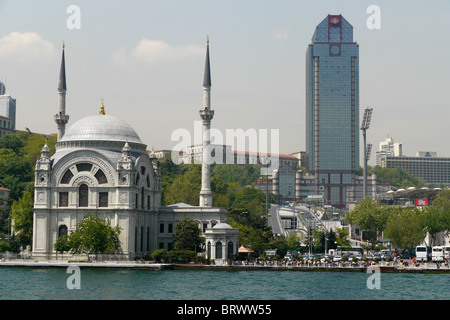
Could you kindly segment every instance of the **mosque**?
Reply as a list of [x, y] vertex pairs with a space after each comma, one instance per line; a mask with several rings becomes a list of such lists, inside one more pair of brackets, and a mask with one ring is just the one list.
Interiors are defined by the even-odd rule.
[[200, 112], [204, 133], [203, 143], [205, 154], [202, 166], [202, 188], [199, 195], [200, 199], [199, 206], [193, 206], [183, 203], [161, 207], [161, 174], [156, 157], [153, 153], [147, 151], [147, 147], [133, 128], [124, 121], [106, 113], [105, 108], [102, 101], [99, 114], [88, 116], [75, 122], [65, 130], [70, 117], [66, 112], [66, 80], [64, 46], [63, 47], [58, 89], [59, 99], [59, 111], [54, 117], [58, 130], [56, 152], [51, 156], [47, 144], [43, 148], [35, 169], [35, 197], [33, 223], [33, 247], [32, 251], [34, 259], [53, 259], [57, 256], [53, 245], [58, 238], [75, 230], [79, 221], [88, 213], [94, 213], [110, 221], [112, 226], [120, 226], [121, 254], [130, 260], [150, 254], [157, 249], [172, 250], [177, 221], [184, 216], [190, 217], [196, 221], [202, 234], [206, 239], [203, 255], [219, 264], [224, 263], [237, 255], [239, 243], [239, 231], [227, 224], [227, 209], [212, 207], [212, 194], [210, 186], [210, 167], [206, 160], [209, 141], [209, 129], [214, 113], [210, 105], [210, 96], [211, 82], [208, 39], [205, 64], [203, 108]]

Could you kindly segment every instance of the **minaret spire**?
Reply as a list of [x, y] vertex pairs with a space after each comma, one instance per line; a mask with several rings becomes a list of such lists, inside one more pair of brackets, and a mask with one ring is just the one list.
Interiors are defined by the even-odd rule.
[[199, 206], [212, 207], [212, 193], [210, 184], [211, 178], [210, 169], [211, 159], [210, 140], [210, 129], [211, 121], [214, 115], [214, 111], [211, 108], [210, 94], [211, 84], [209, 49], [209, 37], [207, 40], [207, 46], [205, 66], [204, 79], [203, 83], [204, 91], [203, 108], [200, 112], [200, 116], [202, 120], [203, 142], [202, 172], [202, 187], [200, 193]]
[[207, 86], [211, 87], [211, 81], [210, 68], [209, 49], [209, 37], [207, 37], [207, 49], [205, 63], [204, 79], [203, 84], [204, 87]]
[[54, 116], [58, 129], [58, 133], [57, 140], [59, 141], [63, 136], [65, 132], [65, 127], [69, 119], [69, 116], [65, 114], [66, 91], [67, 91], [66, 81], [65, 64], [65, 55], [64, 51], [65, 49], [65, 45], [63, 41], [61, 66], [60, 71], [58, 88], [59, 98], [59, 104], [58, 113]]

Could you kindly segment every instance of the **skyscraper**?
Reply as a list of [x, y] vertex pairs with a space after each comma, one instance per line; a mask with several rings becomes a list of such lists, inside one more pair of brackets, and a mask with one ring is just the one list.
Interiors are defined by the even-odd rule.
[[308, 47], [306, 57], [306, 151], [309, 158], [309, 172], [314, 175], [315, 192], [324, 194], [325, 203], [341, 207], [345, 205], [347, 188], [353, 188], [355, 179], [359, 169], [359, 45], [353, 41], [353, 26], [340, 15], [329, 15], [317, 26], [312, 38], [312, 42]]
[[11, 130], [15, 129], [16, 121], [16, 99], [12, 98], [10, 95], [6, 94], [6, 88], [4, 84], [5, 83], [0, 82], [0, 116], [2, 116], [10, 119], [9, 123], [10, 127], [11, 128], [6, 128]]

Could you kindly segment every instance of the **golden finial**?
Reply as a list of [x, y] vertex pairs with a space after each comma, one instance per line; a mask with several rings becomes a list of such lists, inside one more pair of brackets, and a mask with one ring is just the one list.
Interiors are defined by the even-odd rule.
[[63, 39], [63, 51], [65, 48], [65, 43]]
[[207, 45], [209, 45], [209, 36], [207, 36]]
[[105, 111], [103, 103], [104, 100], [102, 98], [102, 104], [101, 105], [99, 114], [101, 115], [105, 115]]

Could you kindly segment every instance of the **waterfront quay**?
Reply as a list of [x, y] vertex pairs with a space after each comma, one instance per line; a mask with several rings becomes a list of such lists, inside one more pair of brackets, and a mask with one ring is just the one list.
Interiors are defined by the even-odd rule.
[[196, 270], [200, 271], [204, 270], [213, 271], [282, 271], [315, 272], [369, 272], [369, 270], [378, 270], [383, 273], [385, 272], [396, 273], [450, 273], [450, 268], [442, 264], [438, 265], [432, 262], [421, 264], [417, 266], [411, 264], [407, 265], [398, 264], [394, 265], [386, 264], [377, 264], [371, 265], [361, 264], [353, 265], [349, 264], [329, 265], [320, 265], [310, 264], [300, 265], [280, 264], [234, 263], [230, 265], [215, 265], [188, 263], [187, 264], [177, 263], [156, 263], [145, 261], [120, 261], [82, 262], [63, 260], [10, 260], [6, 261], [0, 261], [0, 267], [17, 267], [40, 268], [67, 268], [72, 266], [76, 266], [80, 268], [88, 268], [105, 269], [112, 268], [151, 270], [157, 271], [172, 270]]

